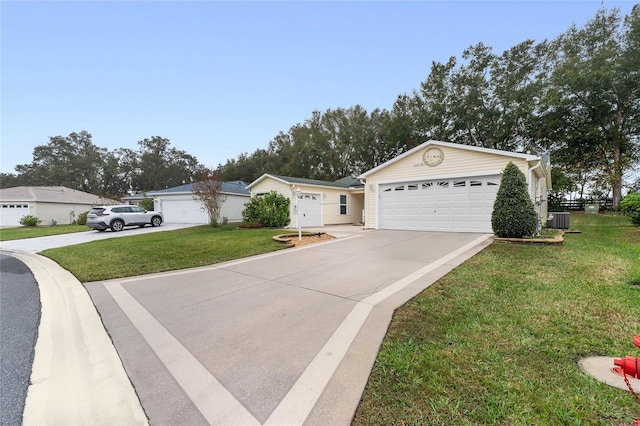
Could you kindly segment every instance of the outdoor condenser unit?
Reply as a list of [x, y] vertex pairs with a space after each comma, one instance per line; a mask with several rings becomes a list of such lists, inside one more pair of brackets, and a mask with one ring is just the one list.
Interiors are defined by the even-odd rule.
[[560, 229], [570, 229], [570, 214], [567, 212], [549, 212], [547, 220], [547, 228]]

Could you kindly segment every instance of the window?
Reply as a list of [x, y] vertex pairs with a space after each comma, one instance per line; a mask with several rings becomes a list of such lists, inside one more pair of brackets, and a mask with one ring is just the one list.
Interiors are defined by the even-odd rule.
[[438, 188], [439, 187], [448, 188], [449, 186], [449, 182], [447, 181], [441, 181], [437, 183]]
[[348, 196], [346, 195], [339, 195], [339, 214], [342, 215], [347, 215], [348, 213]]
[[474, 187], [475, 186], [482, 186], [482, 181], [472, 180], [470, 182], [470, 186]]
[[408, 190], [416, 190], [418, 189], [418, 185], [416, 184], [410, 184], [407, 186]]
[[424, 182], [426, 183], [422, 183], [422, 189], [427, 189], [433, 187], [433, 183], [431, 182]]
[[466, 181], [454, 181], [453, 184], [454, 187], [465, 187], [466, 185]]
[[399, 185], [401, 186], [396, 186], [395, 189], [395, 191], [402, 191], [406, 188], [405, 187], [404, 185]]

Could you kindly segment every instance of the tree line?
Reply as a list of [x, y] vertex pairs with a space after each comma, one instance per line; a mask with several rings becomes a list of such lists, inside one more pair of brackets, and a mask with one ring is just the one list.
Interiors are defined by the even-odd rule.
[[[637, 168], [640, 153], [640, 5], [635, 4], [628, 16], [621, 16], [620, 11], [601, 9], [582, 29], [574, 25], [554, 39], [538, 42], [526, 40], [498, 54], [482, 43], [470, 46], [458, 57], [453, 56], [444, 63], [433, 61], [428, 77], [411, 93], [399, 95], [390, 110], [378, 109], [369, 112], [360, 105], [312, 112], [310, 118], [276, 135], [267, 146], [226, 161], [217, 167], [223, 179], [251, 182], [264, 173], [269, 173], [323, 180], [336, 180], [349, 175], [356, 176], [430, 139], [503, 150], [539, 154], [549, 152], [552, 158], [555, 196], [587, 188], [596, 193], [612, 194], [615, 208], [619, 205], [625, 180]], [[51, 138], [48, 145], [35, 147], [33, 163], [16, 167], [17, 176], [3, 174], [1, 184], [12, 181], [33, 184], [61, 184], [103, 195], [118, 195], [130, 188], [144, 190], [164, 188], [193, 180], [204, 168], [195, 158], [172, 147], [167, 139], [156, 137], [139, 142], [139, 151], [124, 149], [108, 152], [91, 144], [89, 133]]]
[[139, 141], [137, 150], [122, 147], [111, 152], [92, 143], [92, 135], [85, 130], [65, 137], [61, 136], [49, 137], [49, 144], [36, 146], [33, 152], [33, 161], [29, 164], [16, 165], [17, 174], [2, 173], [0, 183], [3, 188], [17, 186], [63, 186], [106, 197], [121, 198], [130, 190], [145, 191], [168, 188], [191, 182], [193, 177], [205, 172], [205, 167], [199, 163], [197, 159], [184, 151], [172, 147], [168, 139], [156, 136]]

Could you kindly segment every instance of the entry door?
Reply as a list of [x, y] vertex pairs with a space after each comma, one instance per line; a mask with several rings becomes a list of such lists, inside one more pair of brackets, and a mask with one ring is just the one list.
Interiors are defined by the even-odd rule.
[[301, 227], [313, 227], [322, 226], [321, 209], [321, 194], [302, 193], [298, 200], [300, 212], [300, 223]]

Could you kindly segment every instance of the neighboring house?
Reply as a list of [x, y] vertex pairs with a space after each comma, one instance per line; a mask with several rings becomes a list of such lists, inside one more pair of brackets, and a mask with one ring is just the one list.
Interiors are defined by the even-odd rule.
[[[530, 196], [538, 213], [545, 225], [547, 212], [547, 192], [551, 187], [551, 169], [548, 155], [537, 156], [437, 141], [429, 141], [361, 175], [356, 179], [350, 178], [353, 183], [342, 186], [337, 182], [328, 182], [264, 175], [249, 185], [252, 196], [275, 190], [292, 200], [291, 227], [297, 227], [294, 209], [296, 191], [300, 190], [302, 194], [301, 214], [309, 213], [313, 219], [309, 224], [306, 217], [301, 218], [301, 226], [315, 226], [362, 221], [367, 229], [379, 229], [464, 232], [492, 232], [491, 216], [496, 195], [500, 184], [502, 171], [510, 161], [517, 165], [526, 177]], [[337, 195], [346, 195], [348, 215], [337, 215], [345, 221], [336, 220], [335, 211], [344, 212], [342, 196], [338, 202]], [[306, 200], [307, 194], [317, 196], [315, 200]], [[364, 211], [362, 216], [353, 214], [360, 208]], [[354, 182], [363, 182], [358, 187]]]
[[23, 216], [30, 215], [38, 217], [41, 221], [41, 225], [62, 224], [70, 224], [74, 222], [80, 213], [87, 212], [95, 205], [118, 204], [117, 201], [62, 186], [49, 186], [45, 187], [27, 186], [0, 189], [0, 226], [6, 227], [11, 226], [20, 226], [20, 220]]
[[296, 208], [299, 208], [301, 227], [320, 226], [334, 224], [345, 224], [362, 223], [364, 202], [364, 186], [357, 178], [349, 177], [333, 182], [274, 175], [264, 174], [248, 186], [252, 195], [258, 196], [275, 191], [290, 199], [290, 216], [291, 220], [290, 227], [296, 228], [298, 224], [298, 217]]
[[[174, 223], [207, 224], [209, 223], [208, 215], [201, 201], [194, 198], [193, 188], [193, 184], [186, 184], [176, 187], [155, 191], [147, 191], [145, 196], [154, 198], [154, 210], [162, 212], [165, 222]], [[222, 183], [221, 192], [226, 196], [220, 212], [219, 222], [221, 222], [226, 218], [230, 222], [241, 222], [244, 205], [250, 200], [250, 193], [247, 188], [247, 184], [241, 181], [228, 181]]]

